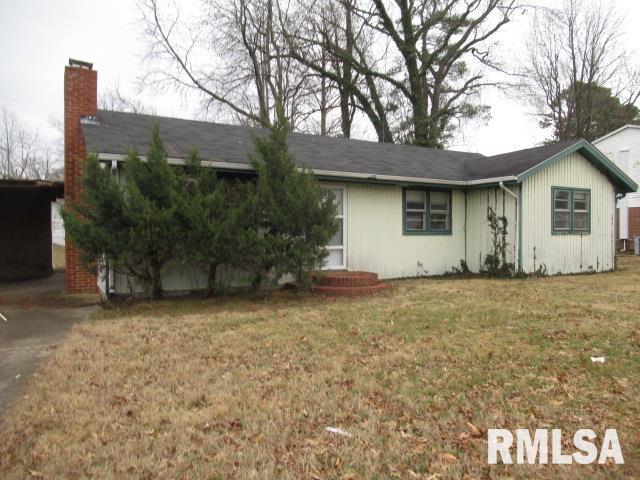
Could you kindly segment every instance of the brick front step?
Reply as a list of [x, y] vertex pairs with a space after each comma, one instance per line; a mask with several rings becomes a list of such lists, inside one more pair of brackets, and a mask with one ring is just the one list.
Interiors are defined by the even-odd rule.
[[317, 274], [316, 278], [319, 286], [332, 287], [359, 287], [372, 286], [379, 283], [378, 277], [377, 273], [357, 271], [355, 272], [343, 271], [325, 271]]
[[318, 285], [312, 289], [313, 293], [324, 296], [347, 297], [356, 297], [372, 295], [384, 291], [391, 287], [391, 284], [380, 282], [372, 285], [360, 286], [328, 286]]

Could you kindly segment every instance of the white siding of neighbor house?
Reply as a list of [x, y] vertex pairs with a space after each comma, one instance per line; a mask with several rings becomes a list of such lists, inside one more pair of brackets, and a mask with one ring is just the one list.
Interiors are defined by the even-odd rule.
[[[524, 272], [532, 272], [544, 264], [548, 274], [569, 273], [610, 270], [614, 268], [614, 188], [610, 181], [582, 155], [574, 153], [538, 171], [522, 183], [522, 232], [523, 236], [522, 263]], [[552, 235], [552, 187], [565, 187], [591, 189], [591, 234], [580, 234]]]
[[402, 187], [391, 185], [372, 185], [351, 183], [346, 185], [347, 191], [347, 270], [365, 270], [375, 272], [382, 278], [395, 278], [442, 274], [460, 266], [460, 261], [464, 259], [465, 225], [465, 209], [464, 192], [457, 190], [452, 191], [452, 232], [448, 235], [403, 235], [403, 224]]
[[60, 211], [63, 207], [63, 200], [59, 200], [51, 202], [51, 219], [52, 241], [53, 244], [64, 246], [65, 244], [65, 234], [63, 221], [61, 216]]
[[[602, 140], [597, 140], [593, 142], [594, 145], [637, 183], [640, 184], [640, 126], [630, 126]], [[622, 202], [626, 203], [630, 207], [640, 207], [640, 192], [628, 194]]]
[[[467, 224], [466, 247], [466, 259], [469, 269], [473, 272], [479, 272], [487, 255], [493, 253], [493, 235], [487, 218], [489, 206], [493, 209], [497, 216], [505, 216], [507, 220], [507, 262], [515, 264], [517, 257], [517, 235], [516, 230], [517, 208], [517, 202], [514, 197], [498, 187], [484, 188], [471, 189], [467, 191], [467, 203], [466, 212]], [[516, 196], [518, 192], [518, 186], [507, 186]]]

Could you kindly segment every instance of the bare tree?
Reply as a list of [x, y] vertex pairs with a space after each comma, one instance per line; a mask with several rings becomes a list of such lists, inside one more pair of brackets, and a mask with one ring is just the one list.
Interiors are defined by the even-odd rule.
[[478, 96], [483, 87], [502, 84], [500, 80], [490, 78], [487, 71], [499, 71], [492, 40], [516, 9], [516, 0], [296, 0], [289, 2], [278, 0], [203, 0], [203, 7], [191, 18], [182, 17], [178, 6], [160, 8], [159, 0], [139, 0], [145, 37], [149, 46], [146, 61], [149, 71], [147, 86], [179, 88], [184, 93], [194, 91], [201, 95], [204, 112], [219, 118], [222, 112], [231, 114], [233, 121], [268, 128], [277, 111], [282, 110], [293, 128], [299, 131], [318, 131], [323, 134], [333, 133], [338, 120], [342, 136], [350, 137], [356, 115], [362, 115], [374, 129], [379, 141], [401, 141], [442, 148], [462, 120], [486, 116], [489, 107], [480, 104]]
[[103, 91], [99, 96], [99, 107], [106, 110], [127, 112], [143, 114], [155, 114], [155, 109], [146, 105], [139, 99], [127, 95], [122, 92], [119, 81], [112, 86]]
[[157, 87], [176, 87], [185, 93], [195, 91], [200, 95], [205, 115], [212, 114], [218, 117], [221, 110], [242, 124], [263, 127], [270, 126], [278, 110], [282, 110], [292, 127], [300, 129], [299, 123], [305, 116], [306, 102], [313, 97], [310, 82], [314, 80], [300, 64], [282, 53], [283, 43], [278, 20], [281, 15], [279, 3], [275, 0], [235, 0], [230, 2], [222, 0], [203, 0], [202, 8], [194, 18], [183, 18], [177, 6], [161, 8], [157, 0], [139, 0], [144, 34], [149, 43], [145, 61], [149, 68], [146, 84]]
[[477, 104], [477, 97], [483, 87], [500, 85], [501, 81], [488, 79], [486, 69], [501, 69], [494, 56], [492, 38], [508, 21], [518, 7], [515, 0], [424, 0], [420, 1], [398, 0], [393, 2], [382, 0], [371, 0], [370, 5], [358, 10], [368, 25], [390, 39], [399, 56], [396, 68], [368, 72], [393, 86], [409, 103], [411, 115], [410, 129], [401, 132], [403, 140], [423, 146], [442, 148], [450, 136], [456, 120], [473, 118], [486, 113], [488, 107]]
[[22, 125], [15, 113], [2, 106], [0, 121], [0, 178], [7, 179], [37, 179], [48, 180], [59, 179], [61, 175], [60, 159], [56, 154], [55, 148], [51, 145], [42, 141], [37, 132]]
[[443, 147], [461, 121], [487, 115], [488, 107], [478, 103], [478, 95], [484, 87], [502, 85], [503, 80], [489, 78], [488, 72], [500, 72], [501, 68], [494, 54], [493, 36], [506, 24], [517, 7], [516, 0], [331, 0], [343, 10], [342, 18], [330, 26], [341, 33], [334, 40], [321, 29], [316, 37], [298, 35], [298, 46], [292, 47], [292, 55], [318, 72], [319, 62], [310, 57], [313, 43], [334, 57], [343, 70], [321, 71], [349, 93], [353, 103], [370, 119], [380, 141], [399, 141], [432, 147]]
[[523, 72], [528, 99], [540, 116], [542, 127], [553, 127], [552, 140], [564, 140], [574, 138], [593, 139], [598, 130], [596, 118], [601, 114], [602, 109], [618, 108], [610, 97], [616, 97], [622, 103], [621, 107], [631, 111], [640, 94], [640, 74], [631, 56], [620, 43], [622, 19], [617, 6], [611, 3], [607, 6], [592, 1], [574, 0], [565, 0], [559, 8], [536, 10], [528, 40], [528, 56]]
[[374, 36], [359, 17], [355, 16], [356, 0], [327, 0], [321, 1], [312, 0], [300, 3], [299, 11], [294, 13], [303, 21], [293, 25], [295, 30], [283, 27], [288, 46], [288, 55], [295, 59], [318, 74], [324, 82], [328, 82], [332, 90], [337, 93], [337, 105], [342, 136], [350, 138], [356, 110], [364, 114], [374, 129], [380, 142], [393, 142], [387, 118], [389, 107], [385, 104], [387, 96], [382, 83], [368, 72], [354, 69], [355, 60], [368, 68], [386, 57], [386, 51], [381, 51], [377, 60], [373, 53], [376, 48]]

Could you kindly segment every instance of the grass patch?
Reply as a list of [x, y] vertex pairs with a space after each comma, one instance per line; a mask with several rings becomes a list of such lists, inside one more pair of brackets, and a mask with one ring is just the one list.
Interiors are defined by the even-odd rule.
[[[307, 296], [281, 292], [267, 297], [214, 300], [170, 300], [99, 312], [92, 320], [76, 326], [66, 341], [32, 380], [26, 395], [12, 407], [0, 438], [0, 477], [24, 478], [30, 475], [79, 478], [364, 478], [632, 478], [640, 469], [640, 326], [638, 319], [640, 284], [640, 258], [623, 257], [616, 273], [513, 280], [465, 279], [423, 279], [397, 282], [392, 294], [368, 299], [324, 301]], [[591, 428], [601, 436], [606, 428], [617, 428], [626, 464], [619, 466], [486, 466], [486, 428], [561, 428], [569, 436], [578, 428]], [[354, 435], [348, 439], [324, 431], [327, 426], [339, 427]], [[590, 355], [606, 355], [604, 365], [591, 364]]]

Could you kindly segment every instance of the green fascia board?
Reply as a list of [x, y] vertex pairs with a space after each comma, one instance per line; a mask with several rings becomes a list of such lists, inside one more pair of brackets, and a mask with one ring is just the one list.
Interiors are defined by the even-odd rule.
[[638, 191], [638, 184], [634, 181], [595, 147], [586, 140], [579, 140], [579, 141], [560, 152], [517, 176], [518, 182], [522, 182], [544, 168], [551, 165], [564, 158], [568, 155], [576, 152], [580, 153], [608, 176], [617, 187], [619, 192], [626, 193], [632, 193]]

